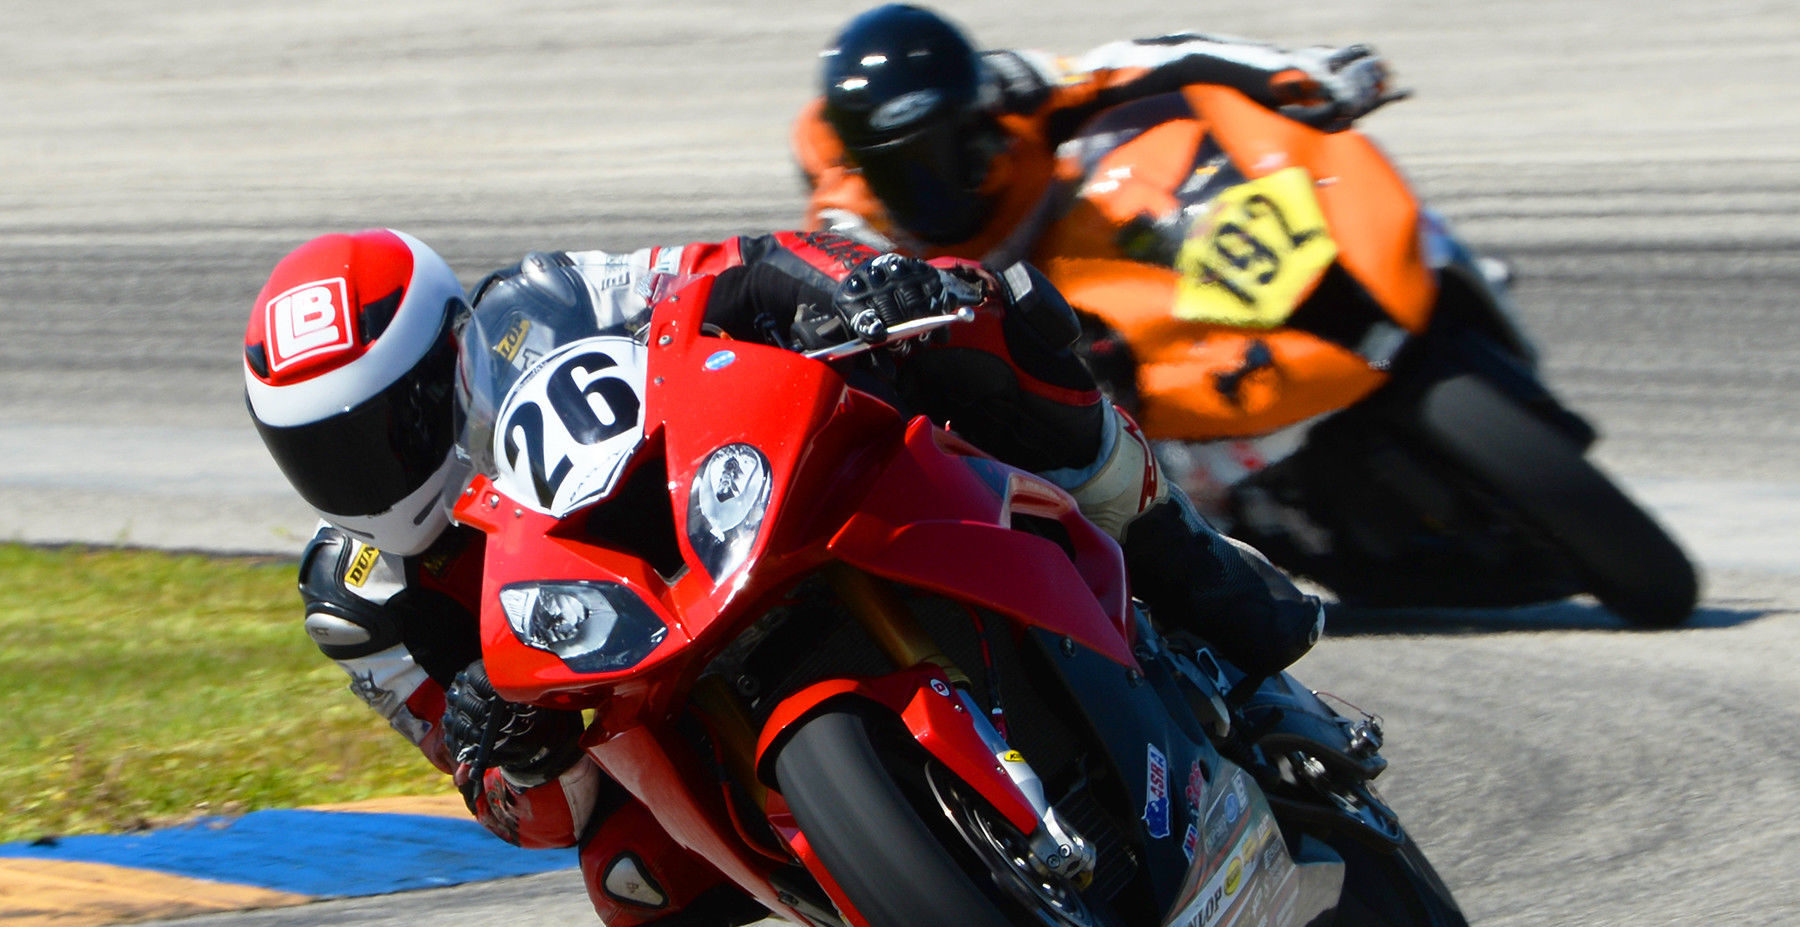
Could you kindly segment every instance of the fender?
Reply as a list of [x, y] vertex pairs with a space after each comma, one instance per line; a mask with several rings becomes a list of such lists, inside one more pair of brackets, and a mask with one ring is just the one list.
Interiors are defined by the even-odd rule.
[[857, 699], [892, 713], [925, 751], [945, 765], [959, 779], [975, 788], [994, 808], [1023, 833], [1032, 833], [1041, 823], [1033, 807], [995, 760], [976, 730], [949, 680], [937, 666], [923, 665], [881, 677], [862, 679], [831, 679], [812, 684], [783, 700], [772, 712], [759, 737], [756, 754], [757, 778], [774, 789], [773, 759], [799, 724], [824, 706], [847, 699]]

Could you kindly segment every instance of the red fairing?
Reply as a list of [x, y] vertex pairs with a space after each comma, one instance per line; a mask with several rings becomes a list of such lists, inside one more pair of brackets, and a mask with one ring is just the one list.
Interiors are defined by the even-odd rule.
[[[862, 509], [853, 514], [829, 544], [832, 555], [877, 575], [949, 595], [969, 597], [1024, 624], [1056, 630], [1126, 666], [1137, 666], [1129, 648], [1133, 638], [1122, 554], [1116, 543], [1080, 516], [1076, 503], [1064, 491], [1039, 477], [1001, 465], [919, 419], [907, 429], [902, 453], [889, 463]], [[1010, 528], [1013, 513], [1057, 520], [1064, 526], [1076, 551], [1072, 567], [1054, 543]], [[985, 510], [986, 518], [978, 522], [957, 514]], [[986, 486], [968, 480], [971, 471], [993, 482]], [[1033, 577], [1030, 583], [1017, 582], [1019, 576]]]
[[682, 909], [705, 891], [724, 881], [718, 870], [670, 839], [642, 803], [631, 801], [609, 814], [583, 843], [578, 861], [596, 913], [605, 927], [639, 927]]

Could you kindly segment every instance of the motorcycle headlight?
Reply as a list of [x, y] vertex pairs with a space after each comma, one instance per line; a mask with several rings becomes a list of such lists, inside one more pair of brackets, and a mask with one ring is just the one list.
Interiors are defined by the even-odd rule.
[[687, 523], [688, 540], [712, 579], [719, 581], [743, 565], [756, 541], [771, 494], [772, 476], [768, 459], [752, 445], [737, 443], [715, 449], [696, 473], [691, 489]]
[[611, 672], [629, 668], [646, 658], [667, 635], [667, 627], [651, 608], [623, 585], [603, 582], [514, 583], [500, 589], [499, 598], [515, 637], [525, 645], [557, 655], [571, 670], [586, 673]]

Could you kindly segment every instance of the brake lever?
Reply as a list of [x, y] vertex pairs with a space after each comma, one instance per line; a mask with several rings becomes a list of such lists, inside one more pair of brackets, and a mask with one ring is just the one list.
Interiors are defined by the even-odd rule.
[[891, 327], [881, 341], [871, 342], [855, 339], [835, 345], [804, 352], [804, 356], [810, 359], [829, 362], [856, 356], [877, 348], [918, 336], [952, 324], [972, 322], [976, 316], [973, 306], [963, 305], [946, 314], [919, 318]]

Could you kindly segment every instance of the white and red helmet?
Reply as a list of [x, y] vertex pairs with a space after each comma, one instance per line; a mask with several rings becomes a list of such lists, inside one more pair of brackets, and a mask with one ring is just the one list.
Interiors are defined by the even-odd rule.
[[455, 351], [451, 322], [464, 303], [464, 292], [448, 263], [417, 239], [391, 229], [316, 237], [280, 260], [253, 307], [245, 337], [245, 380], [248, 406], [262, 439], [293, 487], [324, 519], [384, 550], [407, 556], [424, 551], [448, 524], [438, 497], [448, 476], [453, 430]]

